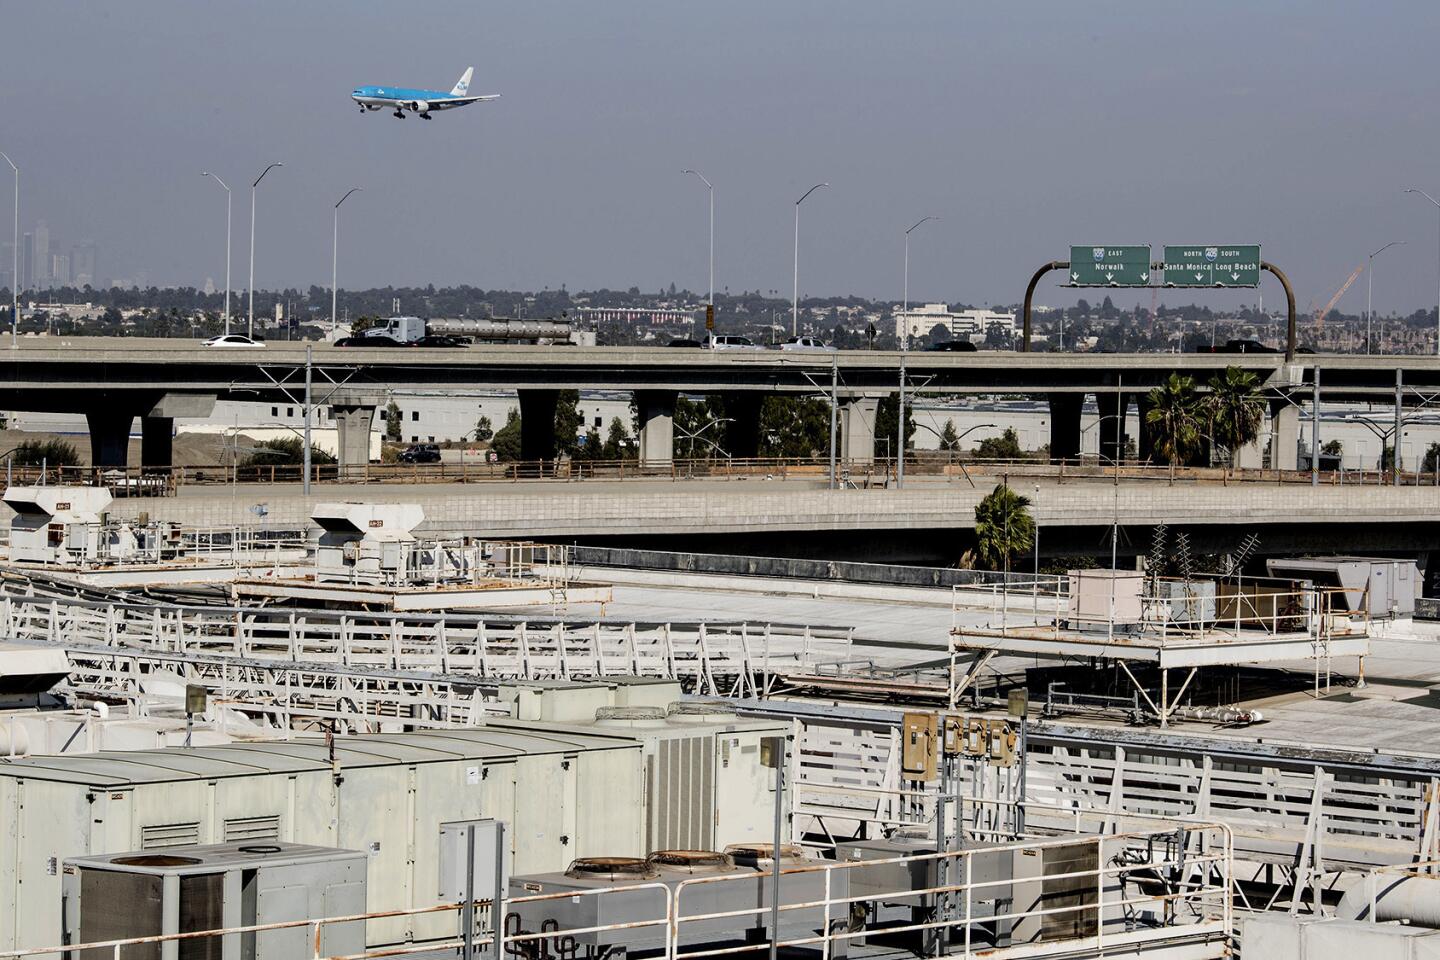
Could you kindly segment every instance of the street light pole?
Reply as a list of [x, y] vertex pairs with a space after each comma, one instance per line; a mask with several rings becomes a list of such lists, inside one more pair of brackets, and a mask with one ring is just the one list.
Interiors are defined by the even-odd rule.
[[1402, 240], [1388, 243], [1369, 255], [1367, 270], [1367, 296], [1366, 319], [1366, 332], [1365, 351], [1368, 356], [1371, 352], [1372, 312], [1373, 276], [1373, 262], [1376, 256], [1392, 246], [1405, 244], [1407, 242]]
[[819, 188], [829, 186], [828, 181], [811, 187], [794, 203], [794, 251], [792, 284], [792, 337], [798, 336], [798, 255], [799, 221], [800, 206], [809, 195]]
[[900, 350], [908, 350], [909, 333], [908, 326], [908, 261], [909, 241], [911, 232], [927, 221], [940, 219], [934, 216], [926, 216], [907, 229], [904, 234], [904, 267], [902, 313], [902, 323], [906, 326], [901, 337]]
[[215, 174], [205, 171], [201, 175], [213, 179], [225, 189], [227, 194], [227, 225], [226, 248], [226, 269], [224, 311], [224, 335], [229, 335], [231, 331], [230, 298], [231, 286], [231, 244], [232, 232], [231, 228], [232, 196], [231, 190], [225, 182]]
[[709, 193], [709, 294], [707, 302], [712, 308], [714, 304], [714, 198], [713, 185], [705, 176], [695, 169], [687, 169], [681, 172], [687, 174], [693, 174], [705, 184]]
[[331, 333], [334, 334], [336, 327], [337, 282], [338, 262], [338, 211], [342, 203], [353, 193], [362, 189], [357, 186], [346, 192], [334, 206], [332, 229], [332, 299], [331, 322]]
[[[1440, 355], [1440, 246], [1437, 246], [1437, 342], [1436, 347], [1437, 355]], [[1417, 193], [1424, 197], [1437, 207], [1437, 211], [1440, 211], [1440, 202], [1423, 190], [1412, 188], [1405, 191], [1407, 193]], [[1440, 226], [1440, 221], [1437, 221], [1437, 226]]]
[[14, 174], [14, 197], [12, 255], [12, 276], [11, 280], [12, 302], [12, 317], [11, 344], [12, 350], [18, 346], [18, 290], [20, 281], [19, 272], [18, 214], [19, 204], [19, 177], [18, 168], [6, 154], [0, 151], [0, 155], [11, 166]]
[[283, 166], [283, 162], [274, 162], [267, 166], [252, 184], [252, 201], [250, 231], [250, 250], [248, 312], [248, 336], [253, 340], [254, 332], [254, 305], [253, 301], [254, 285], [255, 208], [256, 188], [265, 175], [272, 169], [279, 166]]

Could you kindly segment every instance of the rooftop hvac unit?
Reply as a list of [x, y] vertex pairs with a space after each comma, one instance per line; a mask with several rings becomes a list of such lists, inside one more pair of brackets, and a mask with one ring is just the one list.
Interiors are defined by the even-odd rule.
[[1341, 587], [1342, 591], [1334, 595], [1345, 609], [1357, 612], [1363, 611], [1373, 618], [1413, 616], [1420, 580], [1416, 563], [1411, 560], [1343, 556], [1339, 557], [1306, 557], [1267, 560], [1267, 568], [1271, 576], [1296, 577], [1312, 581], [1317, 587]]
[[[905, 895], [902, 891], [932, 889], [944, 885], [964, 882], [967, 870], [964, 859], [949, 859], [946, 876], [942, 879], [940, 858], [912, 859], [936, 853], [936, 840], [922, 829], [911, 833], [897, 831], [889, 837], [838, 842], [835, 857], [841, 862], [882, 861], [906, 857], [910, 862], [885, 863], [849, 869], [850, 892], [864, 907], [868, 923], [875, 925], [928, 922], [934, 919], [938, 899], [935, 893]], [[975, 847], [967, 858], [971, 884], [998, 884], [980, 887], [970, 893], [971, 917], [982, 919], [1005, 913], [1012, 895], [1011, 886], [1002, 882], [1012, 880], [1014, 849]], [[1001, 932], [991, 923], [977, 932], [993, 946], [999, 945]], [[934, 931], [925, 932], [923, 956], [933, 955], [937, 941]]]
[[8, 487], [3, 500], [17, 514], [11, 519], [10, 556], [11, 561], [59, 564], [68, 564], [97, 558], [100, 548], [100, 530], [112, 498], [108, 490], [96, 487]]
[[[772, 875], [730, 855], [698, 850], [659, 851], [646, 860], [623, 858], [590, 858], [574, 861], [566, 872], [515, 877], [510, 881], [510, 897], [589, 891], [604, 888], [610, 891], [600, 895], [571, 896], [528, 903], [512, 903], [511, 932], [538, 932], [549, 929], [570, 940], [565, 930], [641, 923], [646, 925], [576, 934], [573, 943], [593, 948], [659, 949], [665, 946], [666, 926], [661, 920], [666, 916], [666, 895], [653, 884], [663, 884], [678, 898], [679, 944], [685, 947], [726, 943], [763, 942], [769, 935]], [[808, 905], [780, 912], [780, 939], [816, 936], [826, 925], [826, 883], [823, 871], [781, 875], [780, 905]], [[848, 926], [846, 871], [832, 871], [829, 885], [831, 929]], [[818, 865], [826, 861], [808, 860], [788, 848], [781, 867]], [[678, 888], [686, 881], [725, 876], [729, 879], [687, 885], [681, 893]], [[683, 918], [727, 913], [731, 916], [685, 922]], [[837, 942], [831, 952], [836, 958], [845, 956], [844, 941]], [[766, 863], [770, 848], [764, 847]]]
[[[65, 944], [78, 944], [360, 914], [366, 911], [366, 856], [362, 852], [285, 843], [231, 843], [66, 859], [63, 867], [62, 904]], [[132, 960], [284, 960], [315, 954], [311, 927], [303, 925], [210, 938], [135, 945], [124, 948], [124, 956]], [[324, 925], [319, 949], [322, 956], [352, 955], [365, 951], [364, 921]], [[112, 960], [111, 947], [81, 951], [77, 960]]]
[[374, 504], [345, 502], [318, 504], [311, 513], [312, 520], [323, 529], [316, 550], [316, 579], [325, 582], [369, 583], [393, 582], [405, 576], [414, 539], [411, 531], [423, 521], [423, 509], [417, 504]]

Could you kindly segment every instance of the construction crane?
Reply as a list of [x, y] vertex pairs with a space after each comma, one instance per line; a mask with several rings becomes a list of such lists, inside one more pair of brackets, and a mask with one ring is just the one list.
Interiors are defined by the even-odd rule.
[[1322, 328], [1325, 318], [1343, 295], [1365, 269], [1366, 264], [1363, 262], [1355, 268], [1340, 288], [1331, 298], [1324, 308], [1316, 312], [1314, 319], [1314, 326], [1318, 333]]

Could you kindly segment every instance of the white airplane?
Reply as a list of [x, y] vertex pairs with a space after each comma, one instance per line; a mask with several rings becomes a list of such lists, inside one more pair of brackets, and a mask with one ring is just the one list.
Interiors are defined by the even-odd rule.
[[404, 119], [406, 109], [430, 120], [431, 111], [451, 109], [474, 103], [498, 99], [498, 94], [467, 96], [474, 68], [469, 66], [449, 94], [441, 91], [395, 87], [367, 86], [354, 89], [351, 97], [360, 107], [362, 112], [391, 108], [395, 117]]

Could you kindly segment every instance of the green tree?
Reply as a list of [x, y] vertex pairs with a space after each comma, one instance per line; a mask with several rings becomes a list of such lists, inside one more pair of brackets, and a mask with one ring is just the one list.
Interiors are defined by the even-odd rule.
[[491, 440], [494, 435], [493, 425], [489, 417], [482, 415], [478, 420], [474, 432], [474, 438], [476, 442]]
[[[244, 467], [298, 465], [303, 465], [303, 439], [297, 436], [288, 436], [261, 441], [238, 465]], [[337, 459], [327, 451], [312, 444], [311, 453], [311, 464], [333, 464]]]
[[582, 442], [578, 444], [574, 458], [581, 461], [593, 461], [599, 459], [603, 456], [603, 442], [597, 429], [592, 427], [587, 430]]
[[829, 409], [828, 403], [819, 399], [784, 396], [773, 396], [765, 399], [761, 406], [760, 417], [760, 456], [774, 458], [807, 458], [819, 456], [822, 451], [828, 453]]
[[1339, 457], [1343, 455], [1343, 442], [1337, 439], [1333, 439], [1321, 445], [1321, 453], [1330, 456]]
[[1013, 558], [1027, 553], [1032, 547], [1034, 540], [1034, 522], [1029, 512], [1030, 500], [1001, 482], [975, 506], [977, 552], [979, 560], [991, 570], [1008, 570]]
[[686, 459], [708, 459], [714, 456], [723, 456], [723, 444], [725, 436], [724, 408], [723, 399], [717, 396], [707, 396], [698, 401], [682, 396], [677, 397], [674, 419], [676, 454]]
[[578, 407], [579, 397], [579, 390], [562, 390], [557, 393], [555, 416], [556, 455], [574, 456], [579, 445], [579, 439], [584, 423], [584, 418]]
[[515, 407], [508, 410], [506, 424], [494, 434], [490, 449], [495, 452], [499, 461], [518, 461], [521, 457], [522, 450], [521, 443], [521, 424], [519, 412]]
[[1394, 468], [1395, 460], [1395, 450], [1393, 445], [1387, 443], [1383, 445], [1379, 467], [1379, 471], [1384, 472], [1390, 471]]
[[1188, 462], [1198, 447], [1201, 437], [1199, 414], [1200, 405], [1193, 378], [1172, 373], [1163, 383], [1150, 391], [1145, 419], [1154, 437], [1154, 450], [1156, 455], [1171, 466], [1171, 474], [1176, 465]]
[[982, 440], [977, 447], [976, 456], [981, 459], [994, 460], [1010, 460], [1022, 458], [1023, 454], [1016, 431], [1012, 428], [1007, 427], [1000, 437], [989, 437]]
[[47, 467], [68, 466], [75, 466], [79, 464], [79, 456], [74, 446], [66, 441], [53, 438], [44, 440], [26, 440], [15, 447], [11, 454], [15, 465], [26, 466], [40, 466], [43, 462]]
[[953, 419], [947, 419], [943, 427], [939, 437], [939, 448], [943, 451], [955, 451], [959, 449], [960, 439], [955, 427]]
[[[889, 449], [894, 457], [897, 428], [898, 406], [898, 394], [890, 394], [880, 398], [875, 418], [875, 438], [877, 452]], [[907, 449], [911, 448], [915, 427], [913, 416], [913, 394], [907, 394], [905, 425], [905, 444]]]
[[1434, 472], [1437, 468], [1437, 461], [1440, 461], [1440, 443], [1431, 443], [1428, 448], [1424, 456], [1422, 467], [1422, 472]]
[[398, 442], [402, 440], [402, 413], [397, 403], [392, 400], [385, 406], [385, 429], [384, 436], [387, 441]]
[[1210, 390], [1207, 405], [1214, 440], [1226, 449], [1228, 464], [1233, 467], [1239, 449], [1257, 438], [1265, 415], [1266, 401], [1259, 388], [1259, 379], [1257, 375], [1232, 366], [1211, 378], [1208, 383]]
[[602, 448], [602, 459], [611, 460], [618, 460], [625, 459], [630, 453], [631, 442], [629, 434], [624, 423], [619, 417], [614, 417], [610, 423], [607, 436]]

